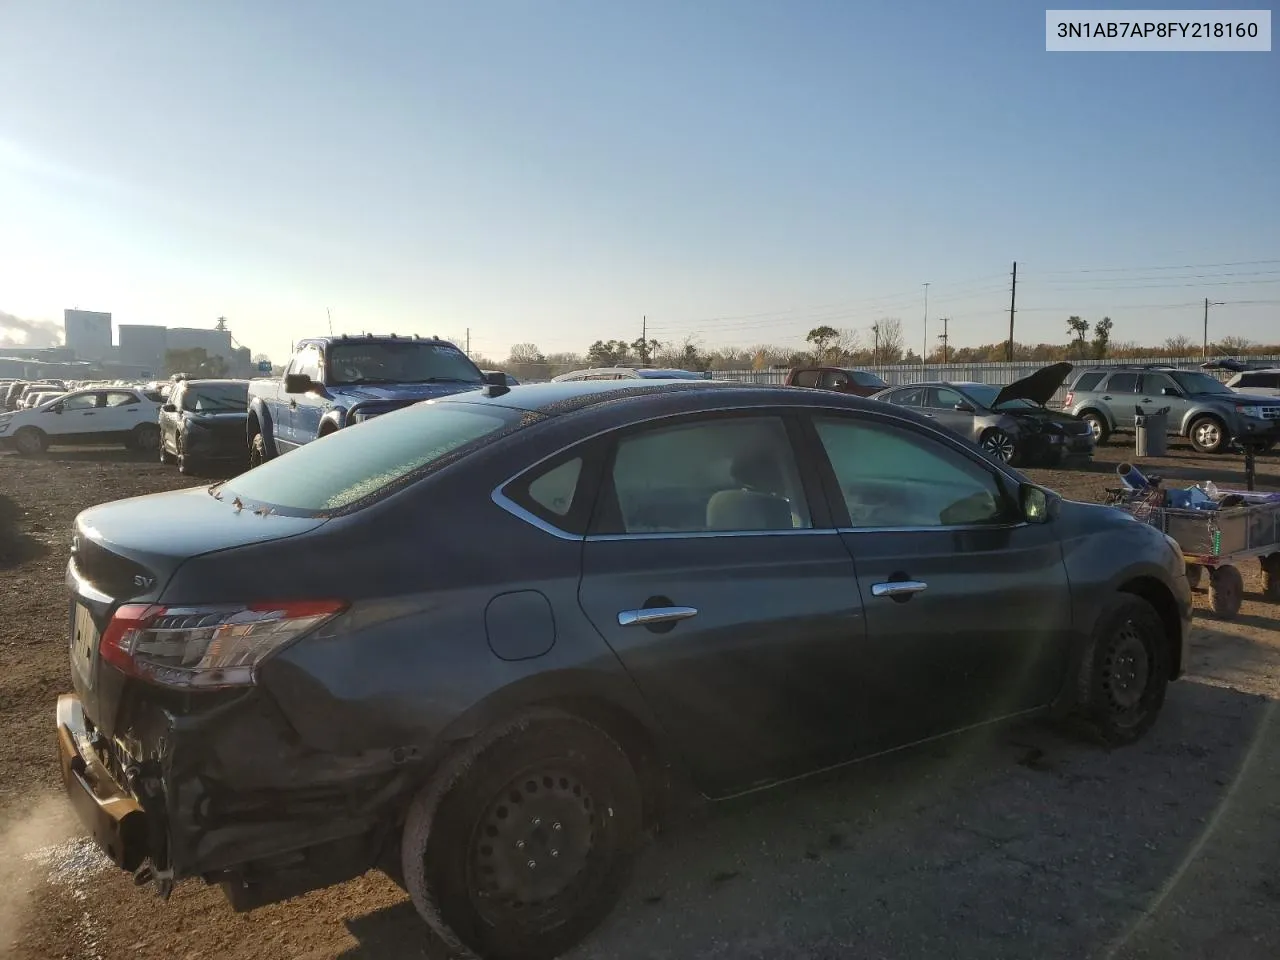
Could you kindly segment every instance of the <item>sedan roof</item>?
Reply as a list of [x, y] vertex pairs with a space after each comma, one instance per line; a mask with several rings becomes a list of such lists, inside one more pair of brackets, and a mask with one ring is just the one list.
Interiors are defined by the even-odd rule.
[[[735, 406], [741, 405], [834, 406], [877, 409], [878, 405], [860, 397], [832, 392], [812, 392], [771, 385], [759, 385], [737, 381], [681, 380], [661, 381], [636, 379], [617, 381], [554, 381], [523, 386], [494, 395], [487, 389], [468, 391], [427, 402], [489, 404], [554, 416], [612, 402], [661, 403], [664, 398], [679, 395], [692, 401], [704, 400], [707, 407], [719, 402]], [[695, 409], [703, 404], [694, 403], [690, 406]]]

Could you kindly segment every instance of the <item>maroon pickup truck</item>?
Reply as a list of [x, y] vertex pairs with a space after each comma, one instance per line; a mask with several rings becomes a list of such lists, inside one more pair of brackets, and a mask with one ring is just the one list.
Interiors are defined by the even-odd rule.
[[785, 385], [825, 389], [867, 397], [887, 388], [888, 384], [876, 375], [869, 372], [844, 368], [822, 366], [791, 369], [785, 381]]

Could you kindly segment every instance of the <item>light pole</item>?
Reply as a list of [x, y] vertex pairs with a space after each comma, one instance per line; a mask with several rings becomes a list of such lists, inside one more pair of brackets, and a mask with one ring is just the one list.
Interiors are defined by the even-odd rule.
[[879, 365], [879, 341], [880, 325], [877, 323], [871, 326], [874, 337], [873, 360], [874, 365]]
[[1202, 354], [1202, 359], [1208, 360], [1208, 347], [1209, 343], [1208, 336], [1208, 323], [1209, 307], [1212, 305], [1225, 305], [1225, 302], [1212, 302], [1206, 297], [1204, 303], [1203, 335]]
[[924, 293], [924, 331], [922, 343], [922, 366], [927, 367], [928, 343], [927, 323], [928, 319], [928, 290], [930, 282], [923, 283]]

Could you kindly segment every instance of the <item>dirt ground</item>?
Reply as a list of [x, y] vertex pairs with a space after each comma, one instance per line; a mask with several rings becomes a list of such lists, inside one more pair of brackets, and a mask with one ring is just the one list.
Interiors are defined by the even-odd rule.
[[[1070, 957], [1274, 959], [1280, 951], [1280, 610], [1262, 601], [1256, 566], [1245, 571], [1249, 595], [1236, 621], [1216, 621], [1200, 592], [1190, 676], [1172, 687], [1165, 714], [1151, 735], [1134, 748], [1109, 752], [1075, 743], [1038, 724], [950, 740], [681, 818], [647, 850], [623, 904], [576, 957], [681, 960], [724, 958]], [[218, 891], [188, 882], [165, 905], [102, 862], [80, 836], [58, 791], [52, 724], [53, 699], [69, 687], [63, 578], [74, 514], [95, 503], [193, 484], [172, 469], [119, 450], [68, 450], [30, 459], [0, 454], [0, 862], [0, 953], [16, 960], [216, 957], [243, 960], [442, 957], [397, 886], [378, 874], [246, 915], [233, 914]], [[1172, 457], [1142, 464], [1171, 485], [1211, 479], [1220, 486], [1242, 486], [1240, 457], [1204, 457], [1179, 446]], [[1085, 471], [1029, 471], [1033, 477], [1075, 499], [1100, 500], [1126, 450], [1108, 445]], [[1280, 489], [1280, 457], [1258, 460], [1259, 488]]]

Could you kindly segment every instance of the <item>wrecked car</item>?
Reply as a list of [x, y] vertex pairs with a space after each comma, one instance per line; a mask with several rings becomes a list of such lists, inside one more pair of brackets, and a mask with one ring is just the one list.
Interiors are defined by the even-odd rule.
[[1047, 405], [1073, 368], [1070, 363], [1062, 362], [1049, 365], [1005, 387], [972, 382], [929, 381], [892, 388], [876, 394], [875, 399], [919, 411], [923, 415], [969, 439], [1000, 461], [1019, 466], [1057, 466], [1091, 459], [1097, 442], [1090, 425], [1070, 414], [1048, 409]]
[[489, 386], [393, 411], [221, 483], [98, 505], [77, 516], [67, 573], [72, 688], [57, 701], [56, 730], [64, 789], [84, 823], [113, 862], [166, 895], [186, 877], [220, 885], [236, 909], [249, 909], [381, 868], [404, 885], [419, 913], [451, 947], [502, 960], [557, 956], [584, 938], [613, 906], [646, 826], [660, 817], [676, 783], [718, 800], [1004, 718], [1051, 713], [1111, 746], [1137, 741], [1156, 721], [1168, 686], [1186, 664], [1192, 599], [1181, 554], [1161, 532], [1111, 508], [1065, 502], [915, 412], [833, 392], [716, 383], [636, 380]]

